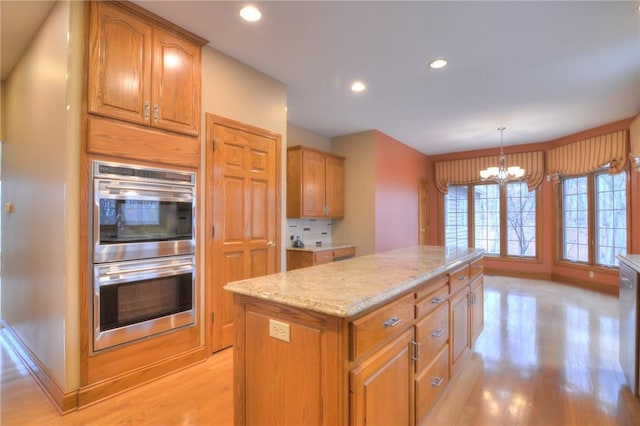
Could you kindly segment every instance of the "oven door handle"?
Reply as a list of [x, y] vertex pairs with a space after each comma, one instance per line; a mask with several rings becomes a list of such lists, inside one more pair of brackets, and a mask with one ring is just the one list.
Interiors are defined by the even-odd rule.
[[[148, 272], [152, 272], [155, 277], [166, 275], [169, 275], [181, 272], [187, 272], [193, 269], [193, 263], [190, 261], [180, 263], [176, 263], [169, 265], [160, 265], [156, 264], [137, 268], [113, 270], [102, 271], [97, 275], [101, 278], [106, 279], [110, 281], [114, 281], [118, 279], [133, 278], [144, 275]], [[117, 282], [108, 282], [106, 283], [102, 282], [101, 285], [115, 284]]]
[[122, 185], [110, 185], [108, 184], [103, 187], [110, 191], [110, 195], [114, 193], [111, 191], [136, 191], [148, 193], [148, 192], [165, 193], [169, 193], [181, 195], [187, 195], [188, 197], [192, 197], [193, 193], [190, 189], [170, 188], [166, 188], [158, 186], [150, 186]]

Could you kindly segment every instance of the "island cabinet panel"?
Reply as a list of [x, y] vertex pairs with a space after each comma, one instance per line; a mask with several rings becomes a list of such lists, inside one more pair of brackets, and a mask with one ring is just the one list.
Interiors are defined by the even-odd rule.
[[234, 424], [239, 425], [336, 425], [347, 424], [348, 404], [342, 397], [348, 390], [348, 380], [344, 375], [344, 355], [346, 351], [346, 342], [340, 337], [346, 335], [343, 319], [297, 308], [270, 303], [252, 297], [235, 294], [234, 299]]
[[[246, 315], [246, 350], [247, 364], [246, 375], [252, 385], [247, 387], [246, 394], [247, 405], [253, 408], [246, 412], [247, 425], [276, 424], [320, 424], [322, 413], [321, 399], [315, 397], [321, 393], [321, 339], [322, 329], [288, 322], [279, 322], [271, 327], [288, 327], [288, 338], [282, 341], [271, 335], [270, 324], [274, 320], [269, 316], [249, 311]], [[290, 387], [295, 387], [295, 398], [291, 398]], [[271, 410], [277, 404], [281, 404], [282, 410]], [[279, 372], [273, 376], [265, 372]]]
[[483, 276], [479, 275], [470, 283], [470, 334], [471, 339], [470, 342], [471, 345], [475, 341], [481, 332], [484, 326], [484, 291]]
[[[234, 351], [234, 419], [236, 425], [260, 424], [359, 425], [409, 425], [428, 424], [431, 407], [443, 393], [457, 366], [461, 365], [470, 347], [472, 328], [475, 335], [481, 329], [479, 312], [482, 308], [483, 298], [479, 296], [483, 289], [481, 269], [470, 281], [471, 263], [483, 254], [470, 249], [475, 254], [439, 268], [439, 275], [431, 275], [428, 269], [423, 280], [416, 279], [416, 265], [425, 264], [422, 253], [442, 253], [442, 248], [422, 247], [399, 250], [397, 259], [381, 254], [356, 258], [345, 264], [332, 264], [277, 274], [258, 280], [245, 280], [228, 284], [227, 289], [234, 292], [236, 333]], [[393, 263], [398, 268], [387, 275], [374, 266]], [[289, 332], [281, 333], [279, 323], [271, 333], [272, 320], [287, 324]], [[362, 279], [364, 270], [376, 270]], [[352, 274], [340, 275], [352, 267]], [[290, 407], [290, 401], [296, 401], [296, 407]]]
[[409, 328], [397, 338], [355, 367], [350, 373], [351, 417], [351, 425], [408, 425], [413, 424], [412, 417], [413, 406], [412, 373], [412, 355], [410, 349], [414, 333]]
[[170, 31], [158, 24], [158, 19], [133, 5], [104, 2], [91, 2], [91, 11], [88, 80], [88, 112], [137, 124], [194, 136], [199, 135], [200, 117], [200, 79], [201, 47], [206, 41], [194, 36], [194, 40], [179, 35], [177, 27], [170, 25]]

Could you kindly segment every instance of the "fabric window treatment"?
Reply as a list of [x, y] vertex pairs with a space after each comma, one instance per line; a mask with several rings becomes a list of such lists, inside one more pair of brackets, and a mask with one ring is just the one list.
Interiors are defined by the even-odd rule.
[[559, 175], [580, 175], [596, 171], [609, 163], [609, 174], [616, 174], [622, 172], [625, 168], [629, 152], [628, 135], [627, 129], [593, 137], [547, 150], [547, 174], [551, 175], [554, 182], [559, 181]]
[[[455, 160], [442, 161], [435, 163], [435, 182], [436, 186], [441, 193], [447, 194], [449, 184], [460, 185], [482, 182], [479, 174], [481, 170], [498, 165], [499, 159], [499, 155]], [[544, 151], [536, 151], [534, 152], [529, 152], [506, 154], [505, 159], [506, 166], [519, 166], [525, 170], [525, 174], [521, 180], [526, 180], [529, 191], [536, 189], [542, 181], [544, 176]]]
[[635, 164], [639, 171], [640, 169], [640, 113], [634, 120], [631, 125], [629, 130], [630, 144], [630, 152], [629, 157]]

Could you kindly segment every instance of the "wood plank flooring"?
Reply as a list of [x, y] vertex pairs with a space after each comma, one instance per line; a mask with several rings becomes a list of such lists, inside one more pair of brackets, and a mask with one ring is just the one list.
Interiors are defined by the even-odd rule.
[[[616, 297], [545, 281], [486, 276], [485, 281], [485, 326], [469, 358], [427, 418], [427, 425], [597, 425], [640, 425], [640, 400], [631, 396], [618, 362], [618, 301]], [[1, 389], [0, 422], [1, 426], [20, 425], [204, 425], [223, 426], [232, 424], [232, 350], [225, 350], [202, 363], [79, 411], [60, 416], [4, 340], [0, 339]]]

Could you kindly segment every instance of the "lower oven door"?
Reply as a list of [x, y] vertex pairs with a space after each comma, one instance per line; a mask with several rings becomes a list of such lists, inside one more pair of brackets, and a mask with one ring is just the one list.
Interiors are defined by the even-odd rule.
[[196, 320], [195, 277], [195, 256], [189, 255], [133, 261], [107, 263], [94, 266], [93, 311], [94, 337], [94, 351], [98, 351], [122, 344], [145, 338], [195, 324]]

